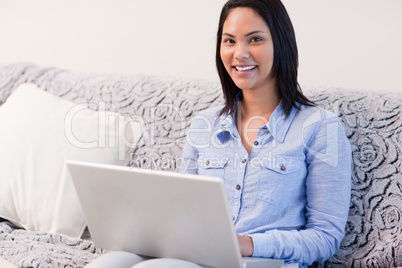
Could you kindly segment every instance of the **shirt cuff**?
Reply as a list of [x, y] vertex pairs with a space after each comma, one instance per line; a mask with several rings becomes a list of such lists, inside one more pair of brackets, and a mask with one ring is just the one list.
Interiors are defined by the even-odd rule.
[[261, 257], [270, 258], [274, 257], [275, 251], [275, 241], [273, 235], [268, 233], [254, 233], [256, 234], [247, 235], [252, 238], [253, 244], [253, 248], [254, 246], [252, 257]]

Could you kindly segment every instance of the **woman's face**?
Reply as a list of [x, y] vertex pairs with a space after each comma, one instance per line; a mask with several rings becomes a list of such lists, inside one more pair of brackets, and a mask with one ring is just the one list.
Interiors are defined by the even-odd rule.
[[275, 82], [271, 75], [274, 57], [274, 49], [270, 29], [264, 20], [251, 8], [239, 7], [231, 10], [223, 25], [222, 40], [220, 47], [220, 55], [223, 63], [227, 71], [236, 85], [242, 90], [255, 89], [255, 90], [262, 89], [263, 90], [269, 87], [275, 86]]

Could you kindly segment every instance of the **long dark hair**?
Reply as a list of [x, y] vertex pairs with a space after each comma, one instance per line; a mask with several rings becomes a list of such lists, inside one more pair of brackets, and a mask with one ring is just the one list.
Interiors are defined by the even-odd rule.
[[280, 0], [229, 0], [223, 7], [221, 12], [217, 34], [216, 59], [216, 64], [226, 103], [220, 114], [233, 114], [236, 109], [237, 101], [236, 96], [242, 91], [235, 84], [226, 70], [220, 56], [220, 52], [222, 37], [223, 25], [228, 15], [233, 8], [240, 7], [247, 7], [252, 9], [264, 19], [270, 29], [273, 41], [274, 49], [274, 60], [272, 70], [273, 77], [276, 77], [277, 89], [282, 101], [282, 107], [287, 117], [293, 107], [300, 108], [298, 104], [303, 105], [312, 106], [315, 104], [307, 99], [303, 94], [297, 80], [298, 68], [298, 53], [295, 34], [291, 21], [285, 8]]

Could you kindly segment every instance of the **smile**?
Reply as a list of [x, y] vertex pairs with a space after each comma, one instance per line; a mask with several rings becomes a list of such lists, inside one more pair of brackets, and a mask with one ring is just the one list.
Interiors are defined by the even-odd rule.
[[238, 66], [235, 66], [235, 69], [238, 71], [249, 71], [254, 69], [258, 66], [255, 65], [253, 66], [246, 66], [242, 67]]

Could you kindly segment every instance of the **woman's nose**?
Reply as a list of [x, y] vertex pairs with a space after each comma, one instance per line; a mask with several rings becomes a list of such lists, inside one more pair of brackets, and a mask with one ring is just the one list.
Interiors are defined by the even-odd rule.
[[236, 59], [241, 60], [247, 59], [249, 56], [250, 55], [248, 49], [246, 45], [240, 43], [236, 46], [235, 57]]

